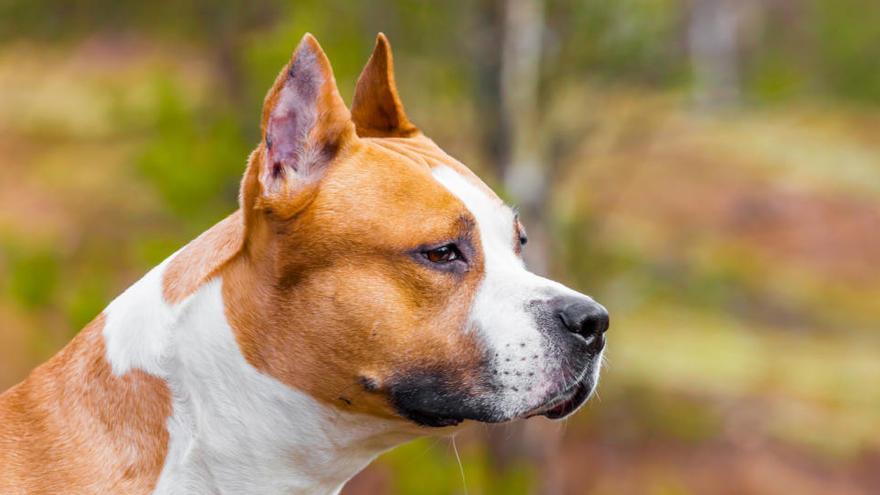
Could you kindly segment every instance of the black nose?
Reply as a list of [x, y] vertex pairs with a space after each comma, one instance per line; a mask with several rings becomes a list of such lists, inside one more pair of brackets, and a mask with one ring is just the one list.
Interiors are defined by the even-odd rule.
[[556, 315], [560, 318], [567, 330], [587, 338], [605, 333], [609, 326], [609, 316], [607, 310], [601, 305], [590, 299], [582, 297], [565, 297], [554, 300]]

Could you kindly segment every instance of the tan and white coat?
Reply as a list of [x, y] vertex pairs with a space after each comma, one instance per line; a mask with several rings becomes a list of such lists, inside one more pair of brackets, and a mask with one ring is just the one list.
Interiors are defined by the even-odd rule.
[[[560, 297], [590, 299], [526, 270], [520, 258], [521, 226], [512, 210], [463, 165], [446, 154], [407, 120], [394, 83], [390, 48], [382, 35], [359, 81], [351, 114], [341, 100], [326, 55], [308, 34], [267, 95], [262, 118], [263, 140], [251, 156], [241, 187], [241, 208], [166, 260], [117, 298], [65, 348], [18, 385], [0, 395], [0, 494], [108, 493], [333, 493], [382, 451], [443, 426], [453, 426], [464, 420], [503, 421], [545, 412], [570, 399], [575, 389], [589, 395], [596, 383], [604, 336], [558, 336], [536, 306]], [[455, 245], [460, 258], [437, 264], [424, 254], [444, 245]]]

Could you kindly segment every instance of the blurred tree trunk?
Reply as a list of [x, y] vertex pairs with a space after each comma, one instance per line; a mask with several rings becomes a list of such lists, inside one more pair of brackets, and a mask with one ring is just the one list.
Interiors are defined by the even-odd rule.
[[509, 160], [511, 134], [501, 99], [502, 73], [502, 49], [504, 41], [504, 23], [503, 23], [505, 0], [480, 0], [476, 9], [477, 19], [476, 28], [472, 30], [474, 34], [474, 67], [476, 76], [475, 99], [482, 120], [480, 124], [482, 134], [481, 139], [485, 154], [492, 168], [493, 175], [500, 180], [504, 175], [504, 169]]
[[[243, 59], [242, 44], [249, 32], [256, 29], [265, 28], [275, 23], [280, 9], [274, 0], [252, 0], [245, 5], [237, 2], [219, 3], [207, 0], [201, 0], [195, 4], [204, 24], [204, 31], [190, 34], [200, 37], [201, 41], [211, 58], [225, 103], [229, 105], [229, 110], [237, 115], [250, 115], [254, 101], [249, 98], [245, 63]], [[248, 120], [239, 120], [239, 131], [249, 139], [257, 138], [254, 134], [256, 127], [250, 124]]]
[[735, 0], [692, 0], [688, 30], [688, 44], [695, 85], [694, 95], [697, 105], [709, 109], [736, 105], [740, 99], [740, 90], [738, 29], [739, 17]]
[[544, 163], [539, 95], [542, 43], [544, 32], [544, 6], [541, 0], [507, 0], [504, 15], [504, 35], [501, 56], [500, 107], [509, 132], [507, 160], [503, 164], [501, 177], [506, 191], [517, 204], [523, 217], [529, 223], [530, 243], [528, 249], [524, 254], [531, 270], [546, 275], [548, 258], [545, 226], [548, 189], [547, 170], [542, 167]]
[[[528, 226], [529, 244], [524, 253], [529, 268], [540, 275], [548, 272], [550, 219], [547, 210], [547, 198], [551, 182], [545, 164], [541, 109], [539, 98], [542, 47], [545, 25], [544, 12], [545, 6], [543, 0], [483, 0], [480, 5], [480, 29], [484, 38], [479, 41], [479, 55], [477, 61], [478, 95], [488, 131], [484, 139], [484, 145], [498, 179], [502, 181], [506, 192], [519, 208], [524, 223]], [[527, 460], [537, 468], [539, 493], [550, 495], [561, 493], [561, 473], [555, 468], [559, 463], [554, 462], [561, 438], [559, 427], [546, 420], [533, 420], [488, 428], [488, 443], [493, 467], [499, 476]]]

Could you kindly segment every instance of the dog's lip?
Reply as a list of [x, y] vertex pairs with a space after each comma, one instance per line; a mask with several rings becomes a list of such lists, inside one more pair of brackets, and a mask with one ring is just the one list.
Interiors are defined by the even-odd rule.
[[538, 407], [526, 413], [523, 417], [527, 418], [542, 415], [550, 419], [561, 419], [571, 414], [579, 408], [588, 398], [591, 391], [586, 379], [582, 379], [570, 386], [550, 400]]

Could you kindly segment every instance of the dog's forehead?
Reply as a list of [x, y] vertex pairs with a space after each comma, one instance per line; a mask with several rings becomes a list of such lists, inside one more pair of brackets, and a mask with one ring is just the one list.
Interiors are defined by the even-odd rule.
[[493, 203], [503, 204], [502, 200], [480, 179], [466, 166], [445, 152], [429, 138], [422, 136], [412, 138], [380, 138], [364, 139], [368, 144], [391, 152], [403, 158], [434, 170], [445, 167], [454, 171], [473, 186], [479, 190]]
[[434, 180], [440, 183], [447, 192], [460, 201], [473, 216], [477, 223], [484, 250], [494, 253], [504, 253], [506, 258], [510, 255], [518, 259], [514, 253], [513, 244], [516, 220], [514, 211], [490, 188], [466, 166], [446, 153], [430, 139], [421, 136], [417, 138], [383, 138], [370, 140], [372, 145], [388, 150], [404, 159], [417, 163], [428, 168]]
[[[505, 210], [513, 216], [512, 210], [504, 204], [500, 197], [475, 174], [468, 167], [446, 153], [430, 139], [423, 136], [413, 138], [386, 138], [368, 139], [369, 144], [391, 152], [403, 158], [429, 168], [435, 178], [439, 181], [455, 196], [462, 200], [461, 187], [451, 188], [452, 184], [440, 177], [450, 177], [454, 176], [456, 181], [462, 181], [456, 186], [464, 186], [469, 190], [471, 199], [489, 205], [501, 211]], [[437, 171], [443, 171], [438, 177]]]

